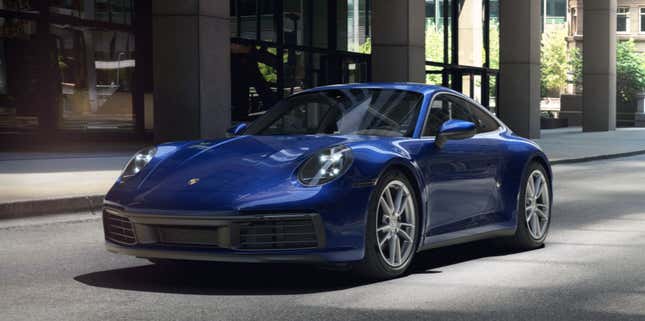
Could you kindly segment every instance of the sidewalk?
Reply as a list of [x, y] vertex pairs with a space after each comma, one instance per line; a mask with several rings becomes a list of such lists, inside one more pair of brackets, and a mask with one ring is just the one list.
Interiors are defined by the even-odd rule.
[[542, 138], [535, 140], [544, 150], [553, 165], [611, 158], [630, 156], [640, 154], [645, 154], [645, 128], [621, 128], [612, 132], [599, 132], [583, 133], [581, 127], [571, 127], [558, 129], [542, 130]]
[[[122, 168], [136, 149], [104, 153], [0, 153], [0, 219], [45, 214], [99, 209], [104, 195], [119, 175]], [[566, 129], [543, 130], [541, 139], [536, 140], [546, 152], [553, 164], [560, 164], [634, 155], [645, 153], [645, 128], [637, 129], [620, 129], [614, 132], [582, 133], [581, 128], [564, 128]]]
[[103, 196], [115, 181], [128, 160], [135, 151], [128, 151], [112, 153], [86, 153], [70, 154], [48, 153], [0, 153], [0, 218], [10, 218], [49, 213], [58, 213], [96, 209], [101, 205]]

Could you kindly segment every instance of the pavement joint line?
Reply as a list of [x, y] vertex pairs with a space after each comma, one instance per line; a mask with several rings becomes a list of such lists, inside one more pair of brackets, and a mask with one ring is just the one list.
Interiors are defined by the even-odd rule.
[[[82, 196], [34, 200], [18, 201], [12, 202], [0, 203], [0, 220], [45, 216], [81, 211], [87, 211], [94, 214], [100, 214], [100, 210], [102, 206], [105, 195], [89, 195], [87, 196]], [[645, 150], [639, 150], [630, 152], [613, 154], [601, 155], [579, 158], [554, 160], [549, 163], [553, 166], [582, 163], [597, 161], [614, 159], [645, 155]]]

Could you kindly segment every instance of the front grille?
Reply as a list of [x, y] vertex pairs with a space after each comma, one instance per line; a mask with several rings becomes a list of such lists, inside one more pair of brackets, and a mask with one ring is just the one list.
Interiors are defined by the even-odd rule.
[[222, 239], [219, 232], [219, 229], [215, 227], [187, 227], [165, 226], [159, 226], [154, 228], [157, 236], [158, 243], [166, 245], [192, 245], [208, 247], [221, 247]]
[[136, 239], [133, 226], [129, 219], [127, 218], [115, 215], [109, 212], [109, 210], [103, 210], [103, 223], [105, 235], [105, 238], [116, 243], [127, 245], [132, 245], [136, 243]]
[[244, 222], [239, 224], [239, 249], [250, 250], [289, 249], [315, 248], [319, 246], [319, 242], [315, 225], [311, 217], [306, 218], [286, 219]]

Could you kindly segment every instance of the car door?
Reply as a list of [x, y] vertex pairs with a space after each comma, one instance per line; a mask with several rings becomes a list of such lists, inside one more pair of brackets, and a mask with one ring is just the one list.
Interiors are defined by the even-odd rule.
[[[429, 217], [427, 230], [429, 235], [437, 235], [476, 227], [488, 224], [495, 220], [495, 215], [499, 210], [499, 196], [497, 180], [501, 157], [501, 145], [495, 137], [500, 124], [477, 106], [453, 94], [437, 94], [433, 99], [427, 116], [423, 136], [429, 141], [421, 150], [420, 165], [423, 169], [430, 194], [429, 201]], [[478, 133], [472, 138], [461, 140], [451, 140], [441, 149], [435, 146], [431, 138], [436, 135], [442, 123], [451, 119], [458, 119], [472, 122], [477, 125]]]

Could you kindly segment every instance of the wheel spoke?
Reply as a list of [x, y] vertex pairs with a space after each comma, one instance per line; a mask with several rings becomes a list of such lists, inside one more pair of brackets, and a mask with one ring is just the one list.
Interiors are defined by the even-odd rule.
[[394, 202], [392, 197], [391, 190], [390, 188], [387, 188], [385, 192], [385, 200], [390, 210], [391, 215], [394, 214], [395, 208]]
[[398, 234], [401, 236], [407, 241], [411, 243], [413, 242], [413, 240], [411, 236], [405, 231], [401, 229], [399, 229]]
[[531, 209], [526, 212], [526, 219], [527, 223], [529, 223], [530, 224], [534, 215], [535, 215], [532, 209]]
[[389, 231], [391, 230], [391, 226], [389, 225], [385, 225], [380, 227], [376, 230], [379, 232]]
[[379, 201], [379, 202], [381, 206], [384, 210], [385, 211], [387, 216], [391, 216], [393, 214], [393, 210], [387, 202], [382, 196]]
[[392, 234], [387, 234], [379, 243], [379, 248], [382, 248], [384, 244], [388, 242], [392, 237]]
[[534, 182], [534, 195], [532, 195], [536, 198], [539, 198], [542, 191], [542, 177], [538, 175], [537, 175]]
[[536, 214], [537, 212], [538, 217], [545, 221], [549, 220], [548, 219], [548, 217], [545, 212], [541, 210], [536, 208], [535, 211]]
[[532, 176], [531, 176], [528, 181], [526, 193], [532, 198], [534, 195], [535, 194], [534, 189], [534, 181]]
[[402, 257], [401, 248], [401, 243], [399, 237], [395, 235], [394, 238], [394, 243], [396, 244], [395, 249], [394, 263], [396, 264], [400, 264], [401, 262], [401, 255]]
[[536, 238], [540, 238], [542, 235], [540, 221], [536, 214], [533, 219], [533, 224], [535, 228], [534, 232], [536, 237]]
[[400, 215], [401, 208], [403, 203], [403, 200], [405, 196], [405, 192], [403, 188], [399, 188], [396, 194], [394, 206], [395, 211], [394, 212], [396, 216]]
[[389, 258], [392, 264], [396, 264], [395, 257], [397, 249], [397, 242], [396, 242], [398, 238], [396, 235], [393, 235], [390, 240], [389, 243]]
[[408, 201], [408, 195], [406, 194], [404, 194], [401, 200], [396, 213], [397, 216], [400, 217], [404, 216], [405, 213], [406, 215], [406, 205]]

